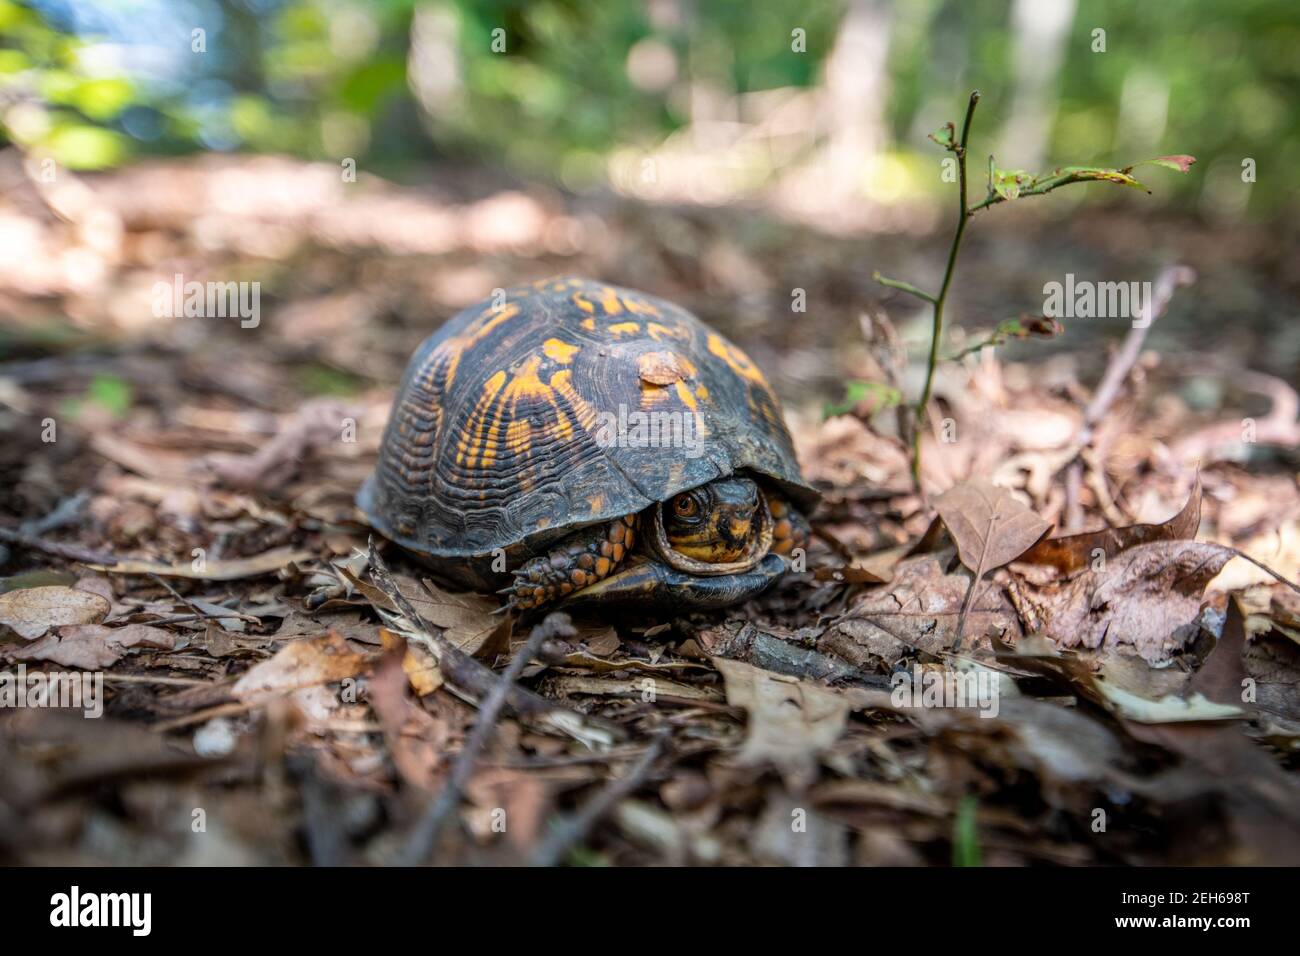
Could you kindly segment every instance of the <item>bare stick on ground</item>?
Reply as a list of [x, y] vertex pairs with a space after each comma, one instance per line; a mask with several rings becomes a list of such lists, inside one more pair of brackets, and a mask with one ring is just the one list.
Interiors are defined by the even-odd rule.
[[496, 684], [481, 704], [474, 727], [457, 758], [448, 781], [411, 833], [406, 846], [395, 861], [398, 865], [413, 866], [424, 864], [435, 850], [444, 827], [457, 805], [476, 765], [478, 757], [494, 734], [496, 723], [511, 689], [529, 661], [535, 657], [546, 640], [553, 638], [572, 638], [576, 633], [568, 616], [559, 612], [549, 614], [539, 626], [534, 627], [526, 643], [511, 660]]
[[[402, 594], [371, 541], [369, 552], [370, 572], [378, 588], [396, 608], [396, 612], [376, 604], [375, 608], [391, 629], [426, 648], [433, 656], [450, 689], [468, 702], [476, 704], [486, 698], [498, 684], [497, 677], [490, 669], [450, 642], [442, 633], [442, 629], [428, 623]], [[593, 748], [608, 747], [624, 736], [617, 724], [566, 708], [515, 685], [506, 688], [506, 705], [518, 716], [550, 731], [566, 734]]]
[[647, 779], [654, 764], [665, 748], [668, 736], [665, 731], [655, 736], [650, 745], [634, 766], [623, 776], [611, 782], [583, 805], [575, 814], [558, 823], [542, 841], [530, 859], [534, 866], [554, 866], [562, 862], [568, 852], [582, 840], [592, 828], [622, 800], [631, 795]]
[[[1114, 355], [1085, 412], [1082, 426], [1076, 442], [1081, 452], [1091, 446], [1095, 428], [1118, 396], [1121, 388], [1138, 360], [1142, 346], [1151, 327], [1166, 311], [1174, 293], [1180, 287], [1189, 286], [1196, 280], [1196, 272], [1186, 265], [1175, 265], [1164, 268], [1157, 277], [1152, 296], [1139, 322], [1131, 327], [1119, 351]], [[1067, 467], [1066, 482], [1067, 497], [1066, 512], [1066, 527], [1074, 531], [1082, 526], [1082, 509], [1078, 493], [1081, 488], [1084, 464], [1080, 455], [1076, 455]]]
[[16, 545], [30, 550], [34, 550], [70, 561], [93, 564], [112, 565], [119, 563], [114, 555], [94, 551], [76, 546], [47, 541], [35, 535], [0, 527], [0, 541]]

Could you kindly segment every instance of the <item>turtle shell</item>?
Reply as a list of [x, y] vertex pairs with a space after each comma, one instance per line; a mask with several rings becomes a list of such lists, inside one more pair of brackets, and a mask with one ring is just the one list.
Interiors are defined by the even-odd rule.
[[566, 277], [516, 288], [460, 312], [420, 345], [407, 367], [382, 443], [377, 467], [357, 497], [372, 526], [409, 550], [436, 560], [480, 557], [500, 549], [531, 554], [574, 529], [640, 511], [675, 494], [743, 469], [773, 481], [798, 503], [809, 506], [818, 495], [801, 476], [777, 398], [761, 372], [740, 349], [684, 309], [642, 292]]

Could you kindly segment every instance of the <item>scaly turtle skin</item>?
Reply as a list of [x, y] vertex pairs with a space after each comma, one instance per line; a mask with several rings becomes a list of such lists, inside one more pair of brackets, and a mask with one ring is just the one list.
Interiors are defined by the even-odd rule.
[[776, 397], [760, 371], [742, 351], [687, 311], [650, 295], [581, 279], [563, 277], [513, 289], [459, 313], [420, 345], [407, 367], [381, 446], [378, 465], [357, 496], [370, 524], [454, 582], [476, 589], [503, 589], [511, 606], [527, 610], [558, 601], [573, 604], [627, 602], [679, 610], [723, 606], [759, 593], [786, 570], [781, 556], [805, 545], [809, 527], [802, 516], [818, 496], [802, 479]]

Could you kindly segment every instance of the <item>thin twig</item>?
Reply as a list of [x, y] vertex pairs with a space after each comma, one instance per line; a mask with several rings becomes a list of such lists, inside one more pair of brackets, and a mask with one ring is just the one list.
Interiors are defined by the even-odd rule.
[[76, 521], [90, 496], [90, 492], [84, 489], [63, 500], [44, 517], [23, 523], [19, 529], [22, 533], [38, 536], [46, 534]]
[[435, 849], [445, 824], [460, 801], [462, 793], [475, 768], [478, 757], [494, 734], [496, 724], [510, 691], [525, 667], [538, 653], [543, 643], [552, 637], [573, 638], [577, 633], [567, 616], [561, 613], [552, 613], [533, 629], [526, 643], [512, 659], [496, 684], [482, 702], [475, 725], [458, 756], [447, 782], [413, 829], [404, 848], [395, 861], [399, 866], [423, 866]]
[[892, 279], [884, 276], [877, 270], [873, 275], [873, 280], [880, 284], [912, 295], [932, 304], [935, 302], [935, 297], [912, 284], [904, 281]]
[[120, 560], [113, 555], [81, 548], [76, 546], [47, 541], [37, 536], [10, 529], [0, 528], [0, 541], [39, 551], [70, 561], [93, 564], [116, 565]]
[[1138, 321], [1131, 326], [1119, 351], [1113, 356], [1086, 410], [1075, 445], [1079, 450], [1066, 466], [1065, 484], [1067, 496], [1065, 511], [1067, 529], [1076, 530], [1082, 525], [1082, 510], [1078, 495], [1082, 487], [1084, 463], [1081, 455], [1092, 443], [1095, 429], [1112, 405], [1140, 356], [1142, 346], [1151, 328], [1165, 313], [1175, 291], [1180, 287], [1191, 285], [1196, 280], [1196, 272], [1186, 265], [1175, 265], [1164, 268], [1156, 278], [1152, 295]]
[[[207, 612], [182, 595], [159, 575], [150, 573], [150, 577], [170, 593], [176, 600], [196, 614], [200, 616], [200, 619], [220, 622], [223, 616]], [[231, 615], [223, 615], [228, 618]]]
[[1196, 272], [1186, 265], [1174, 265], [1161, 270], [1155, 282], [1153, 293], [1140, 317], [1141, 321], [1132, 325], [1121, 348], [1109, 365], [1085, 413], [1083, 429], [1079, 443], [1085, 445], [1091, 440], [1092, 430], [1105, 414], [1118, 395], [1120, 389], [1136, 363], [1142, 346], [1152, 326], [1166, 311], [1174, 293], [1178, 288], [1192, 284], [1196, 278]]
[[[389, 626], [427, 649], [434, 657], [449, 689], [468, 702], [476, 703], [484, 699], [497, 685], [496, 675], [488, 668], [449, 641], [444, 635], [443, 629], [427, 623], [400, 591], [371, 539], [369, 551], [369, 567], [371, 576], [384, 594], [397, 608], [397, 614], [377, 603], [373, 606]], [[617, 724], [592, 715], [585, 715], [543, 698], [523, 688], [513, 685], [507, 688], [507, 704], [514, 713], [552, 732], [562, 732], [594, 748], [606, 747], [624, 736]]]
[[1227, 545], [1228, 550], [1232, 551], [1239, 557], [1253, 564], [1296, 592], [1300, 594], [1300, 586], [1285, 577], [1239, 549]]
[[658, 733], [636, 764], [623, 776], [611, 782], [589, 800], [573, 815], [555, 825], [533, 853], [531, 863], [536, 866], [554, 866], [559, 864], [573, 847], [580, 842], [595, 825], [620, 802], [638, 789], [648, 776], [654, 764], [666, 746], [668, 735], [667, 731]]
[[967, 210], [967, 177], [966, 154], [973, 114], [980, 98], [979, 91], [973, 91], [970, 97], [960, 139], [954, 144], [953, 151], [957, 157], [959, 178], [959, 214], [939, 294], [933, 301], [932, 335], [925, 382], [921, 396], [916, 405], [916, 427], [913, 440], [912, 475], [917, 490], [921, 491], [921, 440], [937, 364], [941, 338], [944, 308], [952, 281], [959, 249], [970, 213]]

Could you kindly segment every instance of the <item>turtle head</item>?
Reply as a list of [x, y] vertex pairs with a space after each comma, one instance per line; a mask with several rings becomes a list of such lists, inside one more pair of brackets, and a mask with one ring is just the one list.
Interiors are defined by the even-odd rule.
[[622, 603], [671, 609], [724, 607], [754, 597], [772, 585], [786, 570], [785, 559], [772, 551], [775, 525], [764, 494], [755, 481], [743, 476], [728, 476], [678, 494], [653, 507], [641, 517], [642, 536], [647, 545], [645, 552], [633, 555], [609, 577], [580, 590], [567, 599], [566, 606], [599, 606], [605, 603]]
[[712, 564], [739, 560], [748, 550], [752, 535], [759, 521], [760, 496], [756, 483], [748, 478], [723, 478], [676, 495], [664, 505], [662, 521], [666, 538], [673, 551], [696, 560]]
[[772, 523], [762, 494], [756, 482], [746, 477], [734, 476], [719, 479], [678, 494], [656, 508], [650, 542], [658, 557], [679, 571], [706, 576], [730, 574], [751, 569], [769, 552], [772, 541]]

